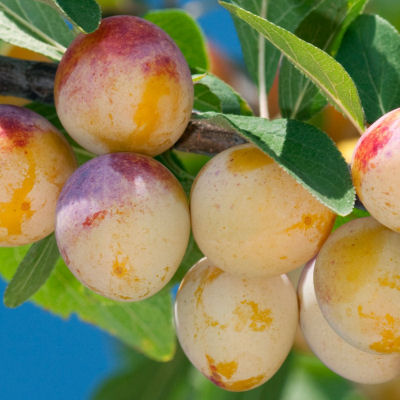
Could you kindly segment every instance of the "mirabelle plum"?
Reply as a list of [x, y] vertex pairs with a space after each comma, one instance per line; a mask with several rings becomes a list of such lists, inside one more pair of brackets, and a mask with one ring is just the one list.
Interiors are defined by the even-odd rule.
[[56, 229], [56, 238], [62, 257], [75, 276], [87, 287], [100, 294], [116, 300], [136, 301], [151, 296], [162, 288], [170, 280], [183, 258], [188, 242], [190, 230], [190, 220], [186, 196], [181, 186], [174, 176], [160, 163], [149, 157], [132, 153], [114, 153], [96, 158], [83, 165], [73, 174], [64, 187], [57, 204]]
[[199, 173], [192, 188], [191, 199], [191, 208], [192, 224], [194, 236], [202, 252], [220, 268], [228, 272], [250, 276], [268, 276], [277, 275], [295, 269], [314, 257], [331, 230], [335, 215], [317, 200], [267, 155], [255, 146], [248, 144], [234, 147], [220, 153], [208, 162]]
[[400, 233], [400, 174], [396, 174], [400, 167], [400, 107], [384, 115], [373, 124], [369, 128], [361, 137], [355, 149], [352, 161], [352, 173], [354, 186], [360, 199], [372, 216], [384, 225]]
[[348, 164], [350, 164], [353, 156], [354, 150], [358, 142], [359, 138], [347, 138], [349, 139], [344, 139], [338, 142], [337, 145], [338, 149], [341, 153]]
[[227, 273], [214, 266], [205, 257], [189, 270], [182, 282], [177, 295], [175, 309], [176, 330], [181, 346], [192, 363], [211, 381], [222, 388], [232, 391], [244, 391], [259, 386], [270, 378], [280, 367], [292, 346], [298, 322], [298, 314], [296, 294], [292, 285], [285, 275], [268, 278], [244, 278]]
[[81, 34], [72, 43], [60, 62], [55, 79], [55, 101], [58, 115], [64, 127], [73, 138], [85, 148], [97, 154], [121, 151], [131, 151], [152, 155], [158, 154], [166, 150], [174, 144], [183, 132], [190, 118], [193, 102], [193, 87], [190, 71], [182, 54], [171, 38], [163, 31], [152, 23], [133, 16], [116, 16], [104, 19], [97, 31], [87, 35]]
[[352, 346], [348, 343], [334, 331], [323, 316], [318, 304], [315, 294], [313, 278], [314, 268], [315, 261], [311, 261], [304, 269], [298, 287], [298, 296], [300, 304], [300, 322], [302, 330], [308, 344], [317, 357], [329, 368], [345, 378], [359, 383], [374, 384], [385, 382], [391, 380], [400, 374], [400, 354], [390, 354], [380, 355], [368, 353], [360, 350]]
[[0, 105], [0, 246], [18, 246], [31, 243], [41, 239], [50, 234], [54, 229], [56, 203], [63, 185], [76, 168], [76, 161], [71, 148], [60, 132], [43, 117], [28, 109], [10, 105]]
[[337, 229], [328, 239], [317, 256], [314, 275], [315, 290], [319, 305], [325, 317], [336, 332], [352, 345], [362, 350], [380, 354], [400, 353], [400, 235], [380, 224], [370, 216], [351, 221]]

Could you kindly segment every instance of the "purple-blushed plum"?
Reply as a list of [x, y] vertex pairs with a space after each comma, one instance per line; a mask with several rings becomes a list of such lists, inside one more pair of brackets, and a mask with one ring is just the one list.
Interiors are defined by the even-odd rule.
[[330, 232], [335, 218], [334, 213], [316, 199], [266, 154], [253, 145], [247, 144], [233, 147], [220, 153], [208, 162], [199, 173], [194, 183], [191, 194], [191, 214], [194, 237], [202, 252], [220, 268], [228, 272], [250, 276], [271, 276], [285, 273], [302, 265], [315, 256]]
[[40, 115], [28, 109], [10, 105], [0, 105], [0, 246], [18, 246], [32, 243], [41, 239], [53, 232], [55, 223], [56, 202], [64, 184], [76, 168], [77, 164], [71, 148], [65, 138], [53, 125]]
[[315, 294], [313, 278], [315, 260], [313, 260], [306, 265], [302, 273], [298, 286], [298, 295], [300, 306], [300, 323], [302, 331], [307, 342], [313, 352], [325, 365], [336, 373], [347, 379], [360, 383], [371, 384], [376, 384], [386, 382], [400, 375], [400, 354], [388, 354], [380, 355], [362, 351], [354, 347], [347, 342], [335, 332], [324, 317], [319, 307]]
[[400, 235], [384, 226], [371, 217], [353, 220], [341, 226], [330, 236], [321, 249], [316, 259], [314, 275], [314, 282], [316, 295], [321, 311], [332, 327], [338, 334], [351, 344], [361, 350], [377, 354], [400, 353]]
[[58, 115], [64, 127], [73, 138], [85, 148], [97, 154], [125, 151], [130, 151], [150, 155], [156, 155], [170, 148], [180, 137], [189, 121], [193, 104], [193, 87], [190, 70], [182, 54], [171, 38], [157, 26], [140, 18], [128, 15], [105, 18], [95, 32], [88, 34], [80, 34], [71, 44], [61, 60], [56, 74], [54, 90], [55, 102]]
[[292, 284], [285, 275], [268, 278], [246, 278], [230, 274], [221, 270], [205, 257], [192, 267], [184, 277], [177, 294], [175, 306], [175, 321], [178, 338], [184, 351], [194, 366], [216, 385], [230, 391], [244, 391], [252, 389], [264, 383], [274, 375], [283, 363], [292, 346], [298, 322], [298, 308], [296, 294]]
[[97, 293], [115, 300], [136, 301], [146, 298], [154, 294], [167, 284], [180, 264], [187, 246], [190, 230], [190, 221], [187, 198], [179, 182], [163, 165], [148, 156], [131, 153], [114, 153], [95, 158], [82, 166], [73, 174], [64, 187], [57, 204], [56, 227], [56, 238], [60, 252], [65, 262], [74, 275], [85, 285]]
[[366, 208], [374, 218], [384, 225], [397, 232], [400, 232], [400, 175], [398, 172], [400, 168], [400, 107], [384, 115], [368, 128], [359, 140], [354, 151], [351, 168], [354, 186], [360, 199]]

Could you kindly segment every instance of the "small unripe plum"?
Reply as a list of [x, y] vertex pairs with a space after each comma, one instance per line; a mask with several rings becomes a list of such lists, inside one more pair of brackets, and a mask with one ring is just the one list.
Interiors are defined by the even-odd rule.
[[400, 354], [387, 354], [381, 355], [368, 353], [360, 350], [352, 346], [336, 333], [328, 323], [324, 317], [319, 307], [315, 294], [313, 278], [314, 268], [315, 261], [311, 261], [304, 269], [298, 287], [298, 296], [300, 304], [300, 324], [304, 335], [308, 344], [314, 353], [325, 365], [336, 373], [347, 379], [360, 383], [373, 384], [382, 383], [390, 380], [400, 375]]
[[76, 167], [75, 157], [68, 143], [61, 133], [50, 123], [40, 115], [28, 109], [10, 105], [0, 105], [0, 246], [18, 246], [28, 244], [41, 239], [50, 234], [54, 229], [56, 202], [64, 184]]
[[335, 215], [317, 200], [266, 154], [254, 146], [247, 144], [228, 149], [220, 153], [208, 162], [199, 173], [192, 188], [191, 199], [191, 215], [194, 236], [202, 252], [220, 268], [228, 272], [250, 276], [273, 276], [295, 269], [314, 257], [331, 230]]
[[382, 225], [371, 217], [366, 217], [351, 221], [337, 229], [328, 239], [317, 256], [314, 275], [314, 282], [316, 294], [321, 310], [331, 326], [348, 342], [361, 350], [381, 354], [400, 353], [400, 235]]
[[205, 257], [189, 270], [182, 282], [177, 295], [175, 307], [175, 317], [177, 334], [182, 348], [192, 363], [211, 381], [222, 388], [232, 391], [244, 391], [257, 387], [272, 377], [284, 361], [292, 346], [298, 322], [298, 313], [296, 293], [288, 278], [283, 275], [270, 278], [244, 278], [227, 273], [216, 267]]
[[156, 155], [166, 150], [176, 142], [183, 132], [189, 120], [193, 104], [193, 86], [189, 68], [182, 54], [171, 38], [154, 24], [134, 16], [116, 16], [104, 19], [97, 30], [90, 34], [81, 34], [73, 41], [64, 55], [57, 70], [54, 89], [55, 101], [58, 115], [64, 127], [73, 138], [85, 148], [97, 154], [122, 151], [131, 151], [151, 155]]
[[190, 230], [190, 219], [186, 196], [181, 186], [174, 176], [159, 162], [149, 157], [132, 153], [114, 153], [95, 158], [82, 166], [73, 174], [64, 187], [57, 204], [56, 227], [56, 238], [62, 257], [74, 275], [87, 287], [100, 294], [115, 300], [138, 301], [153, 295], [168, 283], [181, 262], [187, 246]]
[[397, 172], [400, 168], [400, 107], [384, 115], [368, 128], [368, 129], [360, 138], [353, 154], [352, 164], [351, 168], [354, 186], [361, 201], [372, 216], [384, 225], [400, 233], [400, 176]]

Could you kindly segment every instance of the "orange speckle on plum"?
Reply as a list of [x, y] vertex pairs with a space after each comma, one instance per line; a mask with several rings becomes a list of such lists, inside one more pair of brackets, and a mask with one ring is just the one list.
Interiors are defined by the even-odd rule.
[[239, 173], [248, 172], [265, 166], [274, 162], [272, 158], [256, 147], [246, 147], [233, 151], [227, 165], [228, 170], [233, 173]]
[[382, 340], [373, 343], [369, 346], [371, 350], [386, 354], [395, 353], [400, 353], [400, 319], [396, 318], [389, 314], [387, 314], [384, 316], [377, 316], [374, 312], [368, 313], [364, 313], [360, 304], [357, 309], [358, 311], [358, 315], [362, 318], [370, 319], [375, 322], [375, 329], [379, 330]]
[[235, 381], [236, 382], [229, 383], [224, 385], [224, 388], [231, 391], [245, 391], [257, 386], [265, 379], [265, 375], [261, 374], [254, 377], [251, 377], [247, 379]]
[[104, 220], [104, 219], [107, 214], [107, 210], [102, 210], [97, 212], [87, 217], [86, 218], [84, 222], [81, 224], [85, 227], [90, 227], [98, 225], [100, 222], [100, 221]]
[[35, 184], [36, 176], [36, 165], [33, 154], [27, 150], [25, 156], [28, 164], [23, 181], [19, 185], [19, 187], [13, 190], [12, 197], [9, 202], [0, 203], [0, 227], [6, 228], [8, 233], [5, 233], [2, 238], [3, 239], [10, 235], [17, 235], [21, 234], [22, 224], [34, 214], [30, 207], [30, 203], [27, 199]]
[[258, 332], [263, 331], [270, 326], [273, 320], [271, 316], [271, 310], [267, 308], [265, 309], [259, 309], [259, 305], [253, 301], [249, 301], [243, 300], [240, 306], [236, 307], [233, 313], [239, 320], [236, 325], [235, 328], [236, 331], [241, 331], [248, 325], [251, 330]]
[[122, 255], [120, 252], [115, 258], [113, 264], [113, 272], [112, 270], [113, 275], [120, 277], [122, 277], [126, 275], [128, 271], [127, 265], [128, 261], [128, 259], [125, 255], [125, 257], [121, 257]]
[[202, 277], [201, 281], [198, 287], [194, 293], [194, 294], [196, 298], [197, 305], [200, 305], [202, 302], [202, 297], [205, 286], [213, 281], [220, 275], [224, 272], [223, 271], [216, 267], [212, 267], [210, 268], [209, 268], [206, 275]]
[[378, 279], [378, 281], [381, 286], [388, 287], [392, 289], [400, 290], [400, 275], [394, 275], [391, 277], [390, 278], [387, 274], [385, 277], [382, 277]]
[[210, 355], [206, 354], [206, 358], [211, 372], [211, 380], [219, 386], [225, 387], [225, 383], [222, 382], [221, 375], [226, 379], [230, 379], [234, 374], [237, 370], [238, 366], [237, 361], [223, 362], [216, 363], [214, 359]]

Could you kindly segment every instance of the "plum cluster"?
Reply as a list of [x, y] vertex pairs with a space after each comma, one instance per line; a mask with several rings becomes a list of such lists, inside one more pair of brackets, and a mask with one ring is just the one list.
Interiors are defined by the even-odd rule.
[[374, 217], [360, 218], [347, 223], [331, 234], [335, 215], [319, 202], [263, 152], [252, 145], [233, 147], [217, 155], [202, 168], [193, 185], [190, 202], [193, 234], [205, 257], [187, 273], [178, 291], [175, 309], [177, 333], [182, 347], [194, 365], [215, 384], [230, 391], [244, 391], [261, 385], [277, 371], [288, 353], [294, 340], [298, 320], [296, 295], [285, 274], [305, 264], [298, 285], [300, 328], [310, 348], [320, 360], [339, 375], [359, 383], [381, 383], [400, 376], [400, 242], [396, 190], [396, 173], [400, 140], [400, 110], [394, 110], [369, 128], [360, 140], [353, 157], [352, 170], [354, 184], [360, 197]]
[[[299, 321], [304, 335], [312, 350], [331, 369], [348, 379], [359, 382], [376, 383], [392, 379], [400, 373], [400, 207], [398, 203], [400, 183], [393, 172], [400, 162], [397, 153], [400, 142], [400, 110], [394, 110], [373, 124], [359, 141], [352, 162], [353, 181], [360, 198], [373, 216], [348, 222], [331, 235], [335, 214], [317, 200], [271, 158], [252, 144], [233, 147], [212, 158], [199, 173], [192, 187], [189, 206], [184, 190], [170, 171], [152, 157], [168, 149], [179, 139], [189, 120], [193, 104], [193, 86], [189, 68], [179, 49], [167, 34], [151, 23], [131, 15], [105, 18], [96, 32], [78, 36], [69, 47], [58, 68], [55, 83], [55, 102], [59, 118], [70, 136], [86, 149], [100, 156], [78, 167], [70, 145], [54, 126], [31, 110], [10, 106], [0, 106], [0, 246], [17, 246], [37, 241], [55, 230], [59, 250], [67, 266], [82, 283], [98, 294], [120, 301], [139, 301], [155, 294], [169, 282], [182, 261], [192, 228], [195, 239], [205, 257], [188, 271], [178, 290], [175, 306], [176, 329], [181, 346], [194, 365], [215, 384], [230, 391], [249, 390], [267, 381], [280, 367], [292, 347]], [[306, 264], [298, 285], [298, 296], [286, 274]]]

